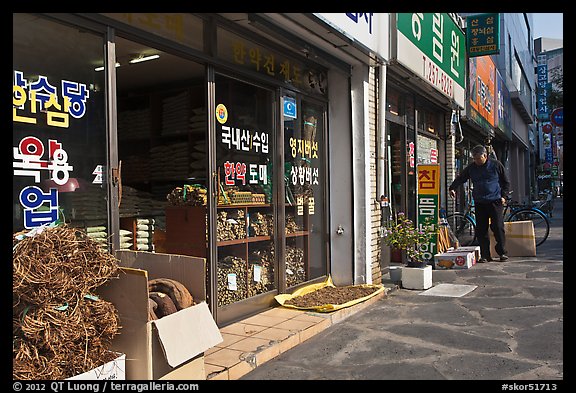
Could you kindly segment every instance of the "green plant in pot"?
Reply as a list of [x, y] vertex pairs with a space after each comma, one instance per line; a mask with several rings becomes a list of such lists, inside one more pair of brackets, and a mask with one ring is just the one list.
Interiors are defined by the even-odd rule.
[[406, 253], [407, 267], [426, 267], [427, 261], [424, 256], [425, 252], [422, 250], [422, 246], [429, 243], [434, 233], [434, 225], [431, 219], [427, 218], [421, 226], [422, 229], [418, 229], [413, 222], [402, 212], [398, 212], [394, 218], [385, 225], [383, 235], [383, 241], [392, 248], [403, 250]]

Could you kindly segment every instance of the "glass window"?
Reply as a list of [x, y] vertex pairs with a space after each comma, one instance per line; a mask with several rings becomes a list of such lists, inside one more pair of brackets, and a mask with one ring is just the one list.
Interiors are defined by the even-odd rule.
[[428, 109], [421, 106], [418, 110], [418, 131], [423, 131], [435, 134], [438, 134], [439, 130], [439, 115]]
[[268, 90], [217, 74], [215, 78], [216, 132], [216, 158], [218, 195], [216, 236], [217, 240], [217, 296], [219, 308], [277, 288], [275, 277], [274, 222], [274, 204], [273, 191], [275, 142], [274, 127], [274, 101], [273, 92]]
[[404, 212], [403, 190], [404, 176], [403, 171], [405, 166], [406, 158], [403, 147], [403, 139], [404, 129], [399, 125], [388, 121], [386, 125], [388, 128], [390, 137], [388, 147], [388, 151], [391, 169], [391, 179], [392, 209], [393, 213]]
[[107, 250], [108, 229], [107, 208], [107, 154], [105, 91], [104, 73], [95, 69], [95, 64], [102, 64], [104, 57], [104, 42], [102, 37], [84, 30], [59, 24], [34, 15], [15, 13], [13, 17], [13, 231], [29, 229], [53, 222], [63, 222], [86, 229]]
[[438, 142], [436, 139], [430, 138], [420, 134], [417, 134], [417, 164], [438, 164]]
[[398, 91], [391, 88], [389, 88], [387, 94], [387, 111], [397, 116], [403, 114], [401, 110], [400, 97], [400, 95]]
[[[119, 206], [120, 228], [120, 249], [178, 254], [206, 257], [206, 223], [207, 123], [204, 66], [200, 64], [117, 35], [116, 40], [117, 122], [118, 154], [121, 166], [122, 186]], [[149, 60], [134, 62], [129, 60], [145, 57]]]
[[[286, 268], [286, 286], [290, 287], [327, 274], [325, 243], [324, 239], [325, 227], [325, 197], [324, 186], [325, 172], [323, 163], [325, 158], [323, 128], [324, 110], [322, 106], [302, 101], [301, 108], [292, 115], [288, 115], [284, 111], [284, 144], [285, 148], [284, 161], [285, 196]], [[291, 98], [285, 97], [285, 101]]]

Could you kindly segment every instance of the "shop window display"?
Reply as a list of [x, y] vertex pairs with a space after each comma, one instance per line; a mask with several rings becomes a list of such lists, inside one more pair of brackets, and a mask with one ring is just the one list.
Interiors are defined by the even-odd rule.
[[53, 22], [35, 15], [15, 13], [13, 20], [13, 231], [28, 230], [44, 225], [63, 223], [82, 228], [107, 251], [109, 231], [107, 215], [108, 190], [105, 173], [107, 163], [104, 82], [104, 73], [95, 70], [93, 61], [104, 61], [103, 37]]
[[275, 269], [274, 191], [274, 162], [275, 140], [273, 118], [273, 92], [217, 74], [216, 80], [216, 166], [218, 195], [217, 214], [217, 282], [218, 306], [225, 306], [276, 288]]
[[295, 116], [284, 113], [285, 207], [286, 249], [285, 257], [286, 269], [286, 286], [290, 287], [327, 274], [325, 263], [325, 253], [323, 235], [325, 231], [324, 220], [323, 202], [325, 198], [323, 185], [324, 181], [323, 122], [323, 107], [303, 101]]

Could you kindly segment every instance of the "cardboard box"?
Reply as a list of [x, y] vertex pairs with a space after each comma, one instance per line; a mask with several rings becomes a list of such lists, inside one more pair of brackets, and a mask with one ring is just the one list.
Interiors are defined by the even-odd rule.
[[117, 358], [103, 365], [86, 372], [66, 379], [67, 380], [126, 380], [125, 367], [126, 354], [120, 354]]
[[456, 250], [450, 251], [443, 253], [435, 254], [434, 259], [435, 264], [435, 268], [440, 270], [453, 269], [470, 269], [473, 265], [473, 261], [475, 258], [475, 251], [464, 251], [460, 252], [457, 248]]
[[204, 358], [203, 356], [198, 356], [179, 367], [159, 378], [161, 380], [204, 380], [206, 377]]
[[[123, 250], [115, 252], [120, 261], [121, 270], [119, 279], [110, 281], [99, 288], [98, 292], [104, 298], [114, 304], [119, 313], [121, 329], [112, 342], [112, 349], [126, 354], [126, 380], [169, 379], [171, 374], [178, 370], [178, 378], [187, 379], [205, 379], [203, 359], [203, 353], [223, 340], [206, 302], [206, 259], [180, 255]], [[148, 280], [155, 278], [170, 278], [179, 280], [189, 291], [197, 304], [154, 321], [148, 321]]]
[[[526, 221], [504, 222], [504, 228], [506, 235], [506, 247], [509, 257], [528, 256], [536, 256], [536, 251], [534, 226], [532, 221]], [[492, 258], [497, 258], [498, 254], [495, 249], [495, 239], [491, 230], [489, 229], [491, 254]]]
[[480, 246], [461, 246], [456, 249], [451, 249], [446, 252], [454, 252], [452, 251], [459, 252], [474, 252], [474, 256], [473, 263], [474, 266], [481, 257]]

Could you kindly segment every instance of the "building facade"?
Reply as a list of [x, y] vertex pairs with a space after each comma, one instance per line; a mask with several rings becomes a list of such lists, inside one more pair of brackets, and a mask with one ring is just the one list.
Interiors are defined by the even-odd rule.
[[[126, 250], [164, 254], [190, 255], [206, 259], [207, 301], [219, 326], [276, 305], [274, 296], [331, 277], [336, 285], [372, 282], [371, 212], [367, 196], [374, 175], [370, 170], [370, 135], [375, 135], [376, 94], [370, 82], [374, 65], [387, 59], [388, 14], [197, 14], [173, 13], [35, 14], [13, 14], [13, 148], [14, 152], [13, 231], [29, 230], [54, 223], [64, 223], [83, 230], [107, 251]], [[354, 39], [334, 28], [339, 25], [356, 35]], [[338, 33], [327, 36], [328, 29]]]
[[[382, 223], [402, 211], [419, 224], [428, 215], [438, 217], [438, 210], [460, 208], [447, 198], [447, 187], [468, 160], [471, 146], [491, 139], [496, 154], [511, 172], [517, 198], [528, 196], [532, 182], [523, 170], [533, 164], [531, 135], [535, 92], [530, 70], [533, 50], [529, 14], [501, 14], [500, 55], [471, 59], [466, 56], [465, 15], [438, 13], [225, 13], [203, 14], [175, 13], [13, 14], [13, 232], [58, 222], [81, 228], [110, 252], [122, 250], [196, 256], [206, 259], [207, 301], [217, 322], [221, 326], [276, 305], [274, 296], [331, 277], [336, 285], [379, 283], [390, 261], [401, 262], [401, 257], [382, 246]], [[430, 258], [436, 253], [434, 239], [427, 247]], [[479, 107], [480, 87], [488, 93]], [[471, 64], [476, 75], [470, 80]]]

